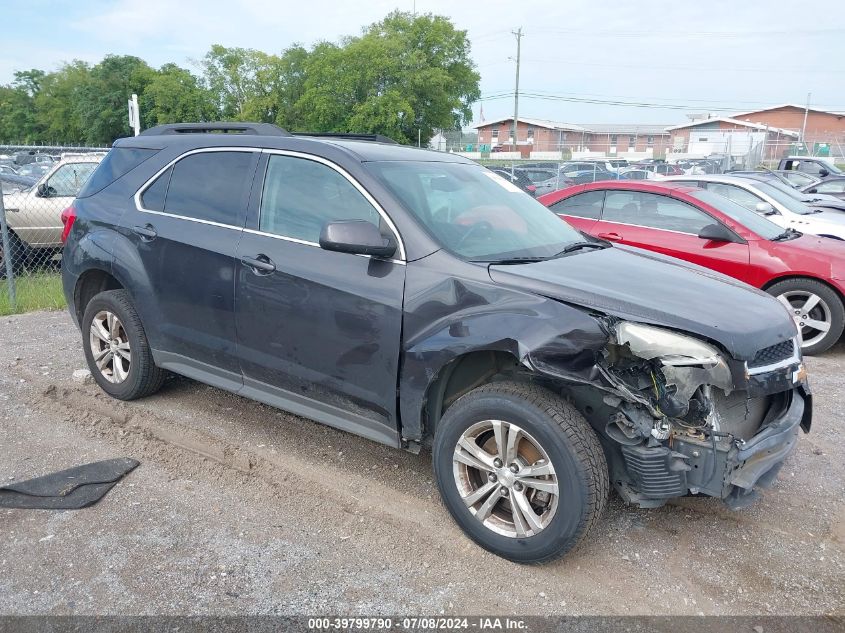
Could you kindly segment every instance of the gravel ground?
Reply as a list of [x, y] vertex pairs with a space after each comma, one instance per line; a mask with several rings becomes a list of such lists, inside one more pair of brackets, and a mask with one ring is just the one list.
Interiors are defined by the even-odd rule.
[[817, 614], [845, 614], [845, 435], [841, 432], [845, 346], [808, 361], [816, 404], [814, 425], [782, 471], [780, 482], [754, 506], [734, 513], [712, 499], [684, 499], [660, 509], [642, 510], [627, 506], [613, 493], [603, 522], [584, 546], [558, 563], [541, 567], [518, 566], [484, 552], [461, 535], [439, 501], [427, 453], [416, 456], [325, 427], [186, 379], [172, 378], [158, 395], [128, 404], [107, 398], [95, 385], [74, 382], [72, 372], [84, 366], [79, 333], [63, 311], [0, 318], [0, 481], [20, 480], [95, 460], [128, 455], [142, 462], [96, 506], [78, 511], [0, 510], [0, 614], [462, 614]]

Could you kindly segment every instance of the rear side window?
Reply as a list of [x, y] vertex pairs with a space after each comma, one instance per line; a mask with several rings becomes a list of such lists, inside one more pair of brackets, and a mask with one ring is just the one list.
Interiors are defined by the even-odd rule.
[[133, 169], [159, 151], [155, 149], [137, 148], [125, 148], [120, 147], [111, 149], [77, 195], [80, 199], [97, 193]]
[[642, 192], [617, 191], [619, 192], [608, 192], [602, 219], [606, 221], [659, 229], [682, 233], [697, 234], [703, 227], [714, 223], [713, 218], [688, 204], [666, 196]]
[[229, 225], [239, 225], [244, 215], [248, 192], [252, 182], [255, 164], [254, 154], [250, 152], [227, 151], [223, 152], [203, 152], [190, 155], [182, 159], [156, 179], [142, 194], [141, 198], [144, 208], [151, 210], [162, 210], [171, 214]]
[[557, 202], [550, 207], [555, 213], [584, 218], [597, 219], [600, 217], [604, 198], [604, 191], [590, 191], [582, 193]]

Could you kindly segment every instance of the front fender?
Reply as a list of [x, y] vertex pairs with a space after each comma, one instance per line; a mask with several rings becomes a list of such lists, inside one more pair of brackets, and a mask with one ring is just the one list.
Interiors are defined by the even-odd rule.
[[609, 338], [597, 319], [584, 310], [549, 298], [493, 284], [483, 266], [474, 278], [459, 278], [442, 273], [436, 254], [426, 261], [410, 263], [406, 283], [406, 301], [403, 328], [403, 359], [400, 380], [400, 409], [403, 438], [419, 441], [424, 433], [423, 412], [430, 387], [450, 363], [467, 354], [482, 351], [505, 352], [530, 369], [529, 354], [540, 352], [546, 357], [553, 356], [555, 364], [567, 371], [588, 373], [594, 367], [597, 356]]

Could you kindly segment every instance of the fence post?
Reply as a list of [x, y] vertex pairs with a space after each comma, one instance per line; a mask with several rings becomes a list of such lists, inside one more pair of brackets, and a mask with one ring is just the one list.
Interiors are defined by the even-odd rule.
[[14, 266], [13, 257], [16, 255], [12, 253], [11, 244], [6, 218], [3, 195], [0, 190], [0, 233], [2, 233], [2, 244], [6, 274], [7, 289], [9, 296], [9, 301], [11, 313], [16, 311], [16, 294], [14, 274]]

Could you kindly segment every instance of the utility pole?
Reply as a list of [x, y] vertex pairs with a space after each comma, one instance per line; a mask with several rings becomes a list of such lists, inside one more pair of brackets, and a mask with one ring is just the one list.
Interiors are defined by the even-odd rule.
[[809, 107], [811, 98], [811, 93], [808, 92], [802, 128], [801, 137], [801, 142], [803, 146], [805, 151], [807, 151], [807, 146], [805, 138], [806, 129], [808, 114]]
[[517, 43], [516, 68], [515, 82], [514, 103], [513, 137], [514, 149], [518, 151], [517, 131], [518, 129], [518, 105], [519, 83], [519, 78], [521, 58], [521, 47], [522, 29], [521, 27], [516, 31], [511, 33], [515, 35]]

